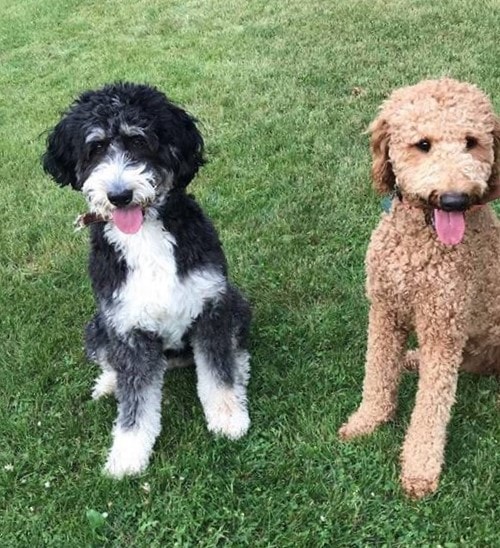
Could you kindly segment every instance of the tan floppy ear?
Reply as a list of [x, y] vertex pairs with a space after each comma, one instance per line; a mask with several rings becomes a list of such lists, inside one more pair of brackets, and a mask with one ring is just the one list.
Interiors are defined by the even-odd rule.
[[396, 182], [395, 177], [389, 157], [389, 146], [390, 136], [389, 125], [381, 113], [372, 123], [369, 128], [371, 135], [372, 172], [373, 186], [378, 193], [383, 194], [389, 193], [394, 189]]
[[495, 119], [493, 131], [494, 160], [490, 177], [488, 181], [488, 185], [490, 189], [495, 189], [500, 187], [500, 118], [496, 117]]

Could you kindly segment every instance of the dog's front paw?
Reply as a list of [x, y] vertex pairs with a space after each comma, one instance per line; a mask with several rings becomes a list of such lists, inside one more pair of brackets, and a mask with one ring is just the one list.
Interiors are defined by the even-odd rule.
[[239, 411], [228, 413], [224, 413], [218, 416], [210, 418], [207, 418], [207, 425], [209, 430], [215, 434], [224, 436], [230, 439], [237, 440], [246, 434], [250, 425], [250, 419], [247, 410], [239, 410]]
[[438, 486], [442, 463], [443, 458], [442, 453], [436, 445], [431, 443], [425, 444], [419, 437], [407, 437], [402, 451], [401, 460], [401, 483], [406, 495], [412, 498], [418, 499], [435, 492]]
[[116, 372], [111, 370], [104, 370], [101, 374], [97, 379], [94, 385], [91, 396], [94, 401], [104, 396], [109, 395], [114, 393], [116, 389]]
[[120, 479], [126, 476], [138, 475], [147, 468], [151, 451], [141, 443], [140, 436], [133, 432], [120, 432], [119, 434], [115, 434], [115, 438], [106, 463], [104, 469], [104, 473], [109, 476], [116, 479]]
[[406, 495], [411, 498], [418, 499], [431, 494], [435, 492], [438, 486], [439, 480], [439, 476], [427, 477], [419, 477], [409, 476], [402, 474], [401, 477], [401, 482]]
[[339, 436], [342, 440], [348, 440], [359, 436], [371, 434], [380, 424], [389, 420], [389, 417], [383, 417], [377, 414], [371, 414], [360, 409], [353, 414], [344, 425], [341, 426], [338, 432]]
[[214, 400], [204, 405], [204, 410], [207, 422], [208, 429], [215, 434], [224, 436], [234, 440], [241, 438], [248, 431], [250, 424], [250, 420], [247, 408], [245, 402], [240, 400], [233, 391], [228, 390], [224, 393], [219, 394]]

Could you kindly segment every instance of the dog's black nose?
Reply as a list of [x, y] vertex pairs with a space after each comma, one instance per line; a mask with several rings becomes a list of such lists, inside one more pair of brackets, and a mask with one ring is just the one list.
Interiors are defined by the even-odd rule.
[[107, 196], [110, 203], [118, 207], [123, 207], [127, 205], [132, 201], [133, 195], [133, 190], [125, 190], [118, 192], [108, 192]]
[[467, 209], [469, 205], [469, 198], [468, 194], [464, 193], [454, 192], [443, 193], [440, 197], [440, 209], [447, 211], [463, 211]]

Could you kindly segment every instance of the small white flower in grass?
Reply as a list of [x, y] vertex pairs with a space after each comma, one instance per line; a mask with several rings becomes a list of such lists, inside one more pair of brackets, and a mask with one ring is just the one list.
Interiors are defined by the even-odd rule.
[[326, 517], [322, 515], [320, 516], [320, 520], [322, 523], [326, 522]]
[[29, 507], [30, 512], [34, 512], [34, 507], [32, 506]]
[[51, 485], [50, 481], [46, 481], [44, 484], [44, 487], [48, 489], [48, 487], [49, 489]]
[[144, 482], [141, 486], [141, 489], [146, 493], [150, 493], [151, 489], [151, 487], [149, 483], [148, 482]]
[[38, 427], [40, 427], [42, 423], [40, 422], [42, 421], [38, 421], [37, 424]]
[[5, 464], [7, 465], [3, 465], [5, 466], [3, 467], [5, 471], [9, 471], [9, 472], [14, 470], [14, 466], [11, 464]]
[[102, 514], [101, 514], [104, 519], [106, 519], [108, 516], [109, 515], [108, 512], [102, 512]]

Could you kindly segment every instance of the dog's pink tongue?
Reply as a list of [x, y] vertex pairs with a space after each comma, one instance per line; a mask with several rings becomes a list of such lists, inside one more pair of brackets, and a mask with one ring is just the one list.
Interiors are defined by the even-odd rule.
[[143, 213], [141, 207], [137, 206], [132, 207], [115, 209], [112, 214], [113, 221], [119, 230], [126, 234], [135, 234], [141, 228], [143, 221]]
[[435, 227], [439, 240], [446, 245], [455, 245], [460, 243], [464, 237], [465, 229], [465, 218], [463, 212], [447, 212], [440, 209], [434, 209], [434, 215]]

